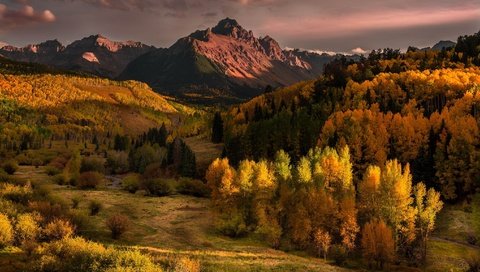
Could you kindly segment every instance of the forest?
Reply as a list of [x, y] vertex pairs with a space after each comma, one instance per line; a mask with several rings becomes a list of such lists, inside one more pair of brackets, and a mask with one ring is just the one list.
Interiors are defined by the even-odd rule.
[[459, 37], [455, 47], [438, 50], [427, 50], [410, 47], [407, 52], [387, 48], [376, 50], [358, 59], [339, 57], [326, 65], [324, 73], [316, 79], [280, 88], [265, 87], [265, 93], [237, 105], [210, 107], [188, 104], [154, 92], [148, 85], [134, 81], [118, 81], [0, 59], [0, 271], [11, 271], [366, 271], [480, 271], [480, 33]]

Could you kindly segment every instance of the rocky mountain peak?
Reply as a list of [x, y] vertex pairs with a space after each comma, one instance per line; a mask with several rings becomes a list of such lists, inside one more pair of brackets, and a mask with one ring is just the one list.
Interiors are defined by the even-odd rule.
[[249, 40], [253, 38], [254, 38], [253, 35], [252, 31], [248, 31], [243, 28], [243, 27], [239, 25], [237, 21], [233, 19], [231, 19], [227, 17], [227, 18], [220, 21], [216, 26], [212, 28], [211, 32], [220, 35], [229, 36], [236, 39]]

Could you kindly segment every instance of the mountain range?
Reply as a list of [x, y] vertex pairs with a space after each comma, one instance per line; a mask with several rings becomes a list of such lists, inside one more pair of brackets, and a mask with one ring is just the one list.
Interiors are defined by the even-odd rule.
[[103, 77], [115, 78], [123, 71], [127, 64], [139, 56], [155, 49], [153, 46], [148, 46], [139, 42], [128, 41], [126, 42], [118, 42], [112, 41], [101, 35], [93, 35], [74, 42], [67, 46], [62, 45], [58, 40], [50, 40], [39, 44], [31, 45], [21, 48], [8, 45], [4, 46], [0, 49], [0, 55], [10, 59], [18, 61], [38, 63], [53, 66], [67, 70], [80, 71], [88, 72]]
[[[62, 45], [58, 40], [51, 40], [41, 43], [20, 48], [0, 43], [0, 56], [17, 61], [38, 63], [66, 70], [86, 72], [99, 76], [122, 80], [137, 80], [147, 83], [156, 91], [183, 98], [191, 101], [206, 102], [213, 100], [225, 102], [233, 102], [260, 94], [269, 86], [277, 87], [290, 85], [299, 81], [313, 79], [322, 74], [325, 64], [343, 55], [320, 54], [298, 49], [283, 49], [276, 40], [269, 36], [255, 37], [252, 31], [245, 30], [235, 19], [225, 18], [214, 27], [196, 31], [186, 37], [181, 38], [168, 48], [157, 48], [133, 41], [120, 42], [112, 41], [101, 35], [93, 35], [74, 42], [67, 46]], [[431, 49], [439, 49], [454, 46], [455, 42], [441, 41]], [[349, 58], [357, 58], [360, 56], [349, 56]]]

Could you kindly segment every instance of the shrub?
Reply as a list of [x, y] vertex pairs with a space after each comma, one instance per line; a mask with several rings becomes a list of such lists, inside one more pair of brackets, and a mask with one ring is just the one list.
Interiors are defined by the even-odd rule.
[[120, 174], [128, 172], [130, 166], [129, 164], [128, 157], [128, 153], [123, 151], [109, 151], [107, 154], [107, 164], [113, 173]]
[[59, 185], [66, 185], [68, 184], [67, 179], [64, 174], [60, 173], [55, 175], [54, 175], [52, 179], [53, 182]]
[[45, 240], [49, 241], [56, 240], [62, 240], [60, 239], [71, 237], [74, 233], [74, 228], [70, 222], [62, 219], [56, 219], [46, 225], [43, 231], [43, 235]]
[[120, 251], [113, 248], [106, 248], [102, 245], [97, 243], [87, 241], [82, 238], [67, 238], [47, 245], [42, 252], [43, 255], [38, 258], [34, 268], [35, 271], [103, 271], [131, 271], [154, 272], [163, 271], [160, 267], [156, 266], [148, 256], [144, 255], [137, 251]]
[[6, 199], [0, 197], [0, 211], [4, 214], [8, 216], [12, 217], [17, 215], [17, 209], [14, 203]]
[[103, 175], [97, 172], [83, 172], [85, 173], [81, 173], [79, 178], [77, 182], [77, 186], [82, 189], [93, 189], [100, 185], [103, 180]]
[[28, 241], [35, 241], [37, 237], [39, 230], [39, 226], [37, 222], [36, 216], [32, 214], [22, 214], [17, 217], [15, 228], [16, 238], [16, 240], [18, 244], [22, 244]]
[[54, 166], [52, 166], [50, 165], [45, 168], [45, 173], [49, 176], [54, 176], [59, 174], [63, 171]]
[[222, 215], [218, 223], [217, 224], [217, 230], [223, 234], [230, 237], [241, 237], [247, 234], [248, 230], [244, 221], [242, 217], [239, 215], [235, 213], [230, 213], [232, 214], [226, 214]]
[[93, 172], [104, 173], [105, 171], [104, 163], [103, 160], [96, 158], [89, 158], [87, 157], [82, 159], [80, 170], [81, 173], [88, 172]]
[[200, 272], [201, 270], [201, 266], [199, 261], [194, 259], [184, 257], [179, 259], [175, 262], [175, 264], [174, 271], [179, 272]]
[[0, 212], [0, 248], [10, 245], [13, 240], [14, 236], [14, 233], [13, 228], [11, 222], [8, 217], [4, 214]]
[[12, 175], [17, 171], [19, 166], [15, 160], [9, 160], [5, 162], [2, 167], [7, 174]]
[[140, 189], [141, 180], [140, 182], [141, 176], [137, 174], [129, 174], [131, 175], [127, 175], [122, 181], [122, 185], [123, 189], [131, 193], [135, 193], [136, 191]]
[[174, 181], [165, 179], [150, 179], [152, 180], [148, 180], [144, 181], [144, 186], [148, 193], [152, 195], [161, 196], [166, 196], [170, 195], [174, 193], [175, 186], [174, 185]]
[[335, 244], [335, 245], [332, 246], [330, 250], [330, 255], [333, 260], [334, 260], [335, 264], [340, 266], [344, 264], [347, 258], [347, 252], [344, 246]]
[[210, 193], [209, 187], [206, 184], [199, 180], [195, 180], [187, 178], [181, 178], [178, 183], [177, 189], [178, 193], [186, 195], [191, 195], [197, 197], [208, 197]]
[[106, 222], [106, 226], [110, 229], [111, 233], [113, 239], [118, 239], [124, 233], [128, 230], [130, 222], [129, 221], [128, 217], [118, 214], [112, 216], [108, 218]]
[[45, 163], [41, 160], [42, 159], [36, 158], [32, 160], [32, 166], [35, 166], [37, 169], [40, 165], [41, 166]]
[[478, 241], [478, 240], [474, 233], [471, 233], [467, 234], [467, 239], [466, 237], [467, 242], [471, 245], [476, 245]]
[[61, 205], [57, 203], [54, 204], [48, 201], [35, 201], [29, 203], [29, 207], [34, 211], [36, 211], [43, 217], [44, 221], [49, 222], [53, 220], [56, 218], [61, 217], [64, 213]]
[[97, 215], [102, 209], [103, 208], [103, 204], [100, 202], [96, 200], [91, 200], [89, 204], [90, 215], [93, 216]]
[[5, 183], [4, 184], [0, 184], [0, 196], [2, 196], [6, 199], [16, 203], [26, 203], [32, 198], [33, 192], [31, 187], [30, 184], [24, 185], [26, 186], [21, 186]]
[[465, 258], [466, 263], [467, 261], [468, 267], [468, 272], [476, 272], [480, 271], [480, 256], [471, 254], [472, 255], [467, 256], [467, 258]]
[[77, 196], [76, 196], [71, 199], [72, 203], [72, 207], [73, 209], [77, 209], [81, 201], [81, 197]]

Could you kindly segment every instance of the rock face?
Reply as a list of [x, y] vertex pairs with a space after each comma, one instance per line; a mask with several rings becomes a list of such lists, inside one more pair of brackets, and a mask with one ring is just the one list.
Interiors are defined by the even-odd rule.
[[191, 89], [215, 89], [228, 90], [235, 96], [242, 98], [247, 98], [260, 93], [269, 85], [276, 87], [288, 85], [302, 80], [314, 78], [320, 74], [324, 65], [334, 57], [315, 54], [307, 54], [300, 51], [284, 51], [275, 40], [268, 36], [261, 38], [256, 38], [251, 31], [247, 31], [234, 20], [227, 18], [219, 22], [215, 27], [195, 32], [188, 36], [180, 39], [168, 49], [159, 49], [146, 54], [131, 62], [120, 76], [121, 79], [133, 79], [143, 81], [160, 91], [176, 93]]
[[139, 56], [155, 49], [154, 47], [148, 46], [138, 42], [129, 41], [125, 42], [119, 42], [111, 41], [101, 35], [93, 35], [74, 42], [66, 47], [56, 40], [47, 41], [36, 45], [31, 45], [21, 48], [10, 46], [5, 46], [0, 49], [0, 54], [10, 59], [18, 61], [39, 63], [49, 65], [68, 70], [81, 71], [92, 73], [98, 75], [112, 78], [118, 76], [131, 61]]

